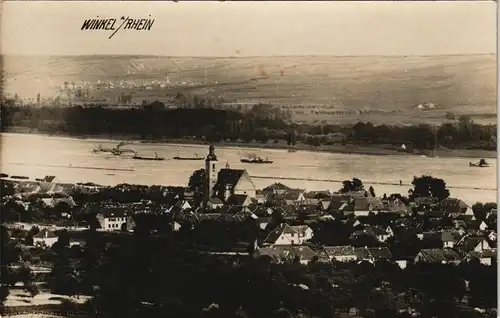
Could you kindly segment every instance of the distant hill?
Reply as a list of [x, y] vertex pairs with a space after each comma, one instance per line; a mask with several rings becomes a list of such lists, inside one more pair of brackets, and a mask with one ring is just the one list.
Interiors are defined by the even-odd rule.
[[[38, 92], [45, 96], [56, 92], [51, 86], [61, 85], [64, 81], [151, 80], [168, 78], [172, 81], [199, 82], [199, 86], [175, 90], [188, 90], [194, 93], [210, 92], [213, 96], [222, 96], [229, 100], [248, 102], [258, 101], [284, 105], [288, 104], [307, 105], [302, 108], [295, 107], [294, 120], [352, 121], [361, 120], [379, 122], [414, 122], [443, 121], [447, 112], [452, 112], [457, 115], [468, 114], [477, 121], [496, 122], [496, 55], [451, 56], [365, 57], [339, 57], [315, 56], [215, 58], [124, 56], [25, 57], [5, 56], [4, 63], [5, 92], [34, 95]], [[169, 90], [149, 92], [151, 98], [165, 96]], [[431, 102], [436, 107], [423, 109], [415, 106]], [[326, 109], [330, 112], [321, 112]]]

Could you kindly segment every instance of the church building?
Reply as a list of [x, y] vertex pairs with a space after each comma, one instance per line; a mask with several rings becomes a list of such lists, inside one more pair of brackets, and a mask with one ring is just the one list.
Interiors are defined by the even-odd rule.
[[231, 169], [227, 163], [225, 169], [220, 169], [217, 173], [217, 164], [218, 162], [214, 147], [215, 146], [211, 145], [205, 161], [206, 181], [205, 197], [206, 203], [211, 197], [216, 197], [226, 203], [232, 195], [245, 195], [252, 199], [256, 198], [256, 188], [247, 171], [243, 169]]

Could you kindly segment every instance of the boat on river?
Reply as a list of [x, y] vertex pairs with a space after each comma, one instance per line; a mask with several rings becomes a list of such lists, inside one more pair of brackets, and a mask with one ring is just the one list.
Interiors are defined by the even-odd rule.
[[242, 158], [240, 158], [240, 162], [244, 163], [259, 164], [272, 164], [273, 162], [273, 161], [259, 157], [247, 157], [249, 158], [244, 157]]
[[490, 164], [486, 162], [486, 160], [485, 159], [481, 159], [478, 163], [475, 163], [469, 162], [469, 167], [490, 167]]
[[145, 157], [137, 155], [137, 154], [132, 157], [133, 159], [138, 160], [155, 160], [160, 161], [165, 159], [163, 157], [159, 157], [157, 153], [156, 152], [154, 157]]
[[116, 147], [114, 148], [104, 148], [101, 143], [100, 145], [99, 143], [98, 147], [93, 149], [92, 152], [96, 154], [101, 153], [110, 153], [114, 155], [121, 155], [125, 153], [130, 153], [135, 155], [136, 153], [134, 150], [125, 148], [121, 148], [123, 145], [130, 144], [130, 142], [123, 142], [125, 141], [118, 143]]
[[29, 177], [25, 176], [21, 176], [13, 175], [9, 178], [13, 179], [24, 180], [29, 180]]
[[197, 155], [199, 154], [195, 154], [195, 157], [183, 157], [179, 156], [179, 154], [176, 155], [178, 156], [173, 157], [174, 160], [204, 160], [204, 158], [199, 156]]

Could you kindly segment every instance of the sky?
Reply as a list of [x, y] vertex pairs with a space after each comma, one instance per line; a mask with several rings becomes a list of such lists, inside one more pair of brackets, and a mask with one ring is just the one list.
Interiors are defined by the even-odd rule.
[[[301, 2], [177, 2], [65, 2], [61, 1], [43, 2], [5, 1], [2, 5], [0, 36], [0, 53], [7, 55], [69, 55], [108, 54], [182, 56], [266, 56], [289, 55], [335, 55], [340, 56], [375, 55], [426, 55], [496, 53], [496, 4], [492, 2]], [[150, 15], [155, 21], [151, 31], [138, 31], [122, 30], [109, 39], [110, 31], [80, 31], [81, 26], [85, 19], [93, 18], [97, 15], [104, 17], [130, 16], [136, 18], [146, 18]]]

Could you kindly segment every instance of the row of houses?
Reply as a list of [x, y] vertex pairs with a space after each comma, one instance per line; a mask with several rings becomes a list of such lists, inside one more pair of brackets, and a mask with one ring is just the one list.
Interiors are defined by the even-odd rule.
[[389, 248], [385, 247], [361, 247], [357, 248], [350, 246], [325, 246], [317, 248], [308, 246], [270, 246], [256, 249], [252, 256], [257, 258], [266, 257], [277, 263], [284, 262], [297, 261], [303, 264], [307, 264], [313, 261], [326, 262], [360, 262], [364, 261], [372, 263], [379, 261], [385, 261], [394, 262], [402, 268], [406, 268], [409, 263], [444, 264], [451, 264], [458, 265], [464, 262], [469, 262], [473, 260], [477, 260], [482, 264], [490, 266], [497, 262], [497, 249], [491, 249], [480, 251], [472, 251], [464, 254], [450, 248], [423, 249], [412, 259], [402, 259], [394, 258]]

